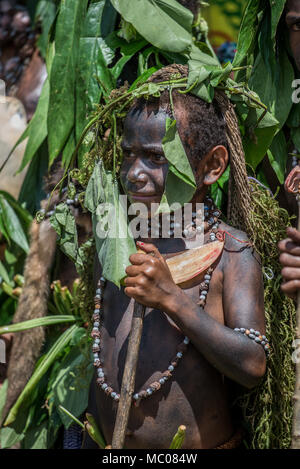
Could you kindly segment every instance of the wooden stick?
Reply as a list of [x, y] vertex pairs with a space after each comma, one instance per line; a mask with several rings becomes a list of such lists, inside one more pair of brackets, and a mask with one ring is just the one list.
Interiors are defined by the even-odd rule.
[[[298, 360], [296, 364], [295, 389], [293, 398], [294, 402], [293, 417], [292, 442], [291, 449], [300, 449], [300, 363]], [[300, 289], [297, 292], [297, 298], [296, 321], [296, 340], [300, 338]], [[298, 224], [297, 228], [300, 232], [300, 195], [297, 195], [298, 211]]]
[[112, 449], [122, 449], [124, 445], [125, 437], [134, 390], [135, 382], [135, 378], [138, 359], [139, 354], [139, 350], [142, 333], [145, 310], [144, 306], [135, 301], [130, 335], [122, 383], [120, 397], [112, 441]]

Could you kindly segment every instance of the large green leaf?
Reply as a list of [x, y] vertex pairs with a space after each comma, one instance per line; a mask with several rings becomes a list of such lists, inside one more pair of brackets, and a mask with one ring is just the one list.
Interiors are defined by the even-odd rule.
[[[89, 388], [94, 371], [93, 358], [91, 351], [91, 344], [87, 343], [84, 352], [78, 347], [73, 347], [72, 349], [62, 362], [56, 374], [56, 378], [52, 386], [54, 398], [54, 403], [57, 408], [60, 405], [67, 408], [75, 417], [78, 417], [86, 410], [88, 403]], [[74, 421], [63, 412], [60, 412], [60, 418], [67, 429]], [[87, 332], [83, 329], [83, 336]]]
[[86, 14], [87, 0], [61, 0], [59, 13], [56, 24], [55, 39], [55, 53], [51, 69], [50, 78], [50, 95], [48, 117], [48, 142], [50, 159], [49, 160], [50, 166], [63, 148], [69, 136], [74, 123], [75, 103], [75, 88], [76, 70], [79, 47], [80, 36], [83, 22]]
[[300, 150], [300, 128], [292, 128], [291, 131], [291, 139], [294, 145], [297, 149], [299, 152]]
[[75, 219], [72, 213], [69, 208], [66, 204], [62, 203], [57, 206], [54, 214], [50, 217], [50, 221], [58, 236], [58, 241], [60, 246], [62, 250], [71, 260], [75, 261], [76, 259], [78, 248], [78, 240], [76, 224]]
[[194, 174], [191, 167], [182, 143], [178, 132], [176, 124], [176, 120], [173, 120], [167, 117], [166, 124], [166, 132], [162, 142], [164, 153], [169, 163], [169, 168], [174, 167], [176, 172], [185, 184], [189, 184], [195, 191], [196, 185]]
[[137, 31], [150, 43], [157, 47], [166, 51], [175, 52], [187, 52], [190, 48], [192, 44], [192, 28], [193, 16], [191, 12], [182, 6], [175, 0], [110, 0], [115, 8], [122, 16], [127, 21], [132, 24]]
[[12, 240], [26, 252], [28, 252], [29, 248], [28, 242], [25, 234], [21, 224], [14, 210], [13, 209], [4, 197], [3, 194], [0, 194], [0, 212], [1, 226], [4, 226], [5, 232], [3, 233], [8, 240]]
[[30, 123], [28, 132], [29, 136], [25, 151], [21, 165], [19, 169], [19, 173], [32, 159], [37, 151], [44, 141], [47, 135], [47, 116], [49, 101], [49, 82], [48, 78], [46, 78], [38, 104], [36, 110]]
[[294, 128], [300, 127], [300, 106], [296, 104], [295, 103], [292, 107], [292, 108], [286, 123], [289, 127], [296, 127]]
[[238, 40], [237, 51], [234, 59], [233, 66], [240, 66], [244, 60], [248, 56], [252, 53], [255, 43], [257, 29], [258, 23], [258, 13], [261, 8], [260, 3], [261, 5], [261, 0], [252, 0], [248, 2], [242, 21]]
[[68, 323], [76, 322], [77, 318], [71, 315], [56, 315], [54, 316], [48, 316], [41, 318], [37, 318], [14, 324], [0, 327], [0, 335], [3, 334], [16, 332], [20, 332], [42, 326], [50, 326], [54, 324]]
[[7, 201], [14, 210], [18, 216], [20, 220], [24, 223], [24, 226], [29, 227], [32, 221], [32, 217], [29, 212], [16, 201], [13, 196], [12, 196], [8, 193], [5, 191], [0, 190], [0, 194], [2, 194]]
[[166, 133], [162, 141], [162, 144], [165, 156], [169, 163], [168, 173], [166, 181], [165, 190], [160, 204], [159, 211], [169, 211], [169, 206], [176, 202], [182, 205], [185, 203], [190, 202], [196, 189], [196, 184], [193, 172], [189, 162], [178, 132], [176, 125], [176, 121], [169, 118], [166, 119]]
[[279, 0], [273, 1], [275, 0], [269, 0], [271, 9], [271, 40], [273, 40], [273, 46], [275, 50], [275, 47], [276, 43], [275, 39], [278, 25], [283, 11], [286, 3], [286, 0]]
[[8, 427], [6, 428], [1, 428], [0, 431], [0, 443], [1, 449], [10, 448], [24, 438], [24, 433], [16, 431], [14, 428]]
[[48, 449], [48, 421], [45, 421], [37, 427], [36, 426], [32, 427], [31, 427], [26, 431], [24, 440], [22, 445], [22, 449]]
[[270, 72], [270, 67], [267, 67], [262, 57], [261, 53], [258, 54], [249, 83], [249, 87], [257, 93], [262, 101], [268, 108], [269, 112], [279, 121], [281, 128], [288, 117], [292, 106], [291, 93], [291, 85], [294, 78], [294, 73], [293, 68], [285, 51], [282, 50], [275, 68], [274, 75]]
[[[46, 195], [43, 189], [43, 179], [47, 171], [48, 167], [48, 156], [47, 141], [46, 139], [39, 148], [30, 163], [27, 170], [19, 195], [18, 199], [19, 203], [25, 204], [27, 210], [33, 215], [38, 211], [40, 207], [40, 203], [46, 196]], [[34, 190], [31, 189], [34, 187]]]
[[61, 335], [53, 345], [46, 355], [41, 359], [36, 368], [33, 374], [20, 395], [17, 400], [13, 407], [12, 407], [6, 420], [4, 423], [7, 426], [14, 422], [21, 411], [24, 412], [24, 409], [27, 408], [30, 403], [30, 398], [31, 398], [37, 384], [47, 371], [50, 367], [55, 361], [62, 351], [71, 340], [74, 333], [78, 330], [79, 326], [73, 325], [64, 332]]
[[[137, 251], [134, 240], [128, 232], [126, 208], [119, 203], [119, 190], [117, 181], [114, 179], [112, 173], [106, 172], [101, 162], [96, 163], [94, 171], [86, 190], [85, 206], [93, 213], [93, 229], [96, 242], [96, 248], [99, 260], [102, 267], [103, 276], [108, 280], [114, 283], [119, 287], [121, 280], [126, 276], [125, 269], [129, 264], [129, 256]], [[111, 222], [109, 235], [105, 236], [99, 236], [100, 230], [104, 233], [106, 231], [108, 219]], [[110, 204], [110, 208], [114, 209], [114, 213], [108, 212], [100, 208], [106, 208], [102, 204]]]
[[44, 58], [46, 57], [47, 46], [48, 42], [48, 35], [52, 24], [55, 18], [56, 14], [56, 6], [54, 0], [40, 0], [38, 3], [35, 14], [35, 23], [40, 23], [42, 31], [38, 39], [38, 47], [41, 53]]
[[255, 170], [257, 166], [262, 160], [266, 153], [274, 137], [280, 128], [278, 122], [268, 111], [257, 127], [253, 128], [262, 116], [263, 110], [258, 108], [251, 108], [248, 115], [246, 122], [248, 125], [248, 132], [243, 138], [243, 146], [244, 146], [246, 162]]
[[286, 140], [283, 131], [280, 131], [274, 138], [270, 147], [267, 153], [270, 163], [273, 169], [277, 176], [279, 182], [282, 184], [284, 183], [285, 173], [286, 169], [287, 151]]
[[107, 66], [112, 62], [115, 53], [107, 44], [102, 36], [102, 20], [105, 4], [105, 0], [100, 0], [90, 4], [85, 20], [79, 46], [79, 50], [78, 69], [76, 87], [76, 138], [79, 139], [82, 131], [95, 108], [95, 104], [98, 104], [103, 90], [97, 79], [98, 78], [108, 92], [113, 88], [113, 83], [110, 71]]

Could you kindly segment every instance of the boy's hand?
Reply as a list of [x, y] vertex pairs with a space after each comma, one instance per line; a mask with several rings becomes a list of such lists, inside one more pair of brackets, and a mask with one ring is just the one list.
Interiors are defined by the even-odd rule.
[[143, 250], [146, 254], [140, 253], [131, 255], [129, 259], [132, 265], [126, 268], [126, 272], [128, 276], [125, 280], [125, 294], [133, 298], [140, 303], [147, 306], [162, 310], [168, 310], [175, 297], [181, 290], [174, 282], [166, 262], [156, 247], [152, 244], [138, 242], [137, 247]]
[[281, 273], [283, 277], [284, 282], [281, 286], [282, 291], [286, 294], [293, 299], [296, 299], [297, 292], [300, 288], [300, 232], [294, 228], [288, 227], [287, 232], [288, 238], [279, 242], [278, 246], [281, 253], [279, 260], [283, 268]]

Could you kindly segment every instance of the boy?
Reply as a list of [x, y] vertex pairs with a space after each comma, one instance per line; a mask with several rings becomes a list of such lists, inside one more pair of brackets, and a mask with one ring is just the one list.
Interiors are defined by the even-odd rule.
[[[227, 232], [224, 249], [212, 274], [208, 275], [209, 291], [199, 303], [199, 283], [183, 290], [174, 284], [163, 254], [174, 253], [196, 246], [195, 241], [184, 238], [153, 239], [149, 238], [141, 239], [138, 245], [145, 253], [131, 255], [124, 287], [120, 290], [108, 281], [103, 296], [103, 323], [101, 327], [101, 359], [105, 376], [92, 385], [89, 410], [96, 418], [108, 445], [112, 440], [117, 404], [114, 399], [120, 392], [132, 315], [134, 299], [147, 306], [136, 376], [135, 397], [138, 405], [132, 405], [125, 444], [125, 448], [168, 448], [179, 425], [187, 426], [184, 448], [215, 448], [231, 440], [235, 432], [229, 409], [225, 377], [249, 388], [255, 386], [264, 374], [266, 362], [265, 351], [261, 345], [234, 328], [253, 329], [261, 334], [265, 332], [262, 276], [257, 257], [245, 242], [246, 235], [221, 222], [219, 229]], [[120, 174], [121, 183], [131, 203], [142, 202], [150, 209], [152, 203], [158, 203], [163, 193], [169, 164], [163, 154], [162, 141], [165, 134], [166, 119], [171, 113], [169, 93], [165, 91], [159, 99], [136, 101], [125, 120], [122, 144], [124, 157]], [[192, 203], [204, 202], [208, 188], [219, 179], [226, 169], [229, 160], [224, 119], [215, 103], [210, 105], [193, 96], [173, 92], [174, 112], [180, 137], [194, 173], [197, 187]], [[180, 343], [184, 343], [178, 365], [165, 382], [162, 378], [177, 350]], [[164, 69], [153, 76], [152, 81], [170, 80], [175, 66]], [[205, 233], [205, 242], [212, 238], [211, 226]], [[152, 394], [150, 386], [153, 381], [159, 389]], [[186, 75], [186, 68], [177, 66], [176, 71]], [[99, 265], [95, 276], [98, 280], [102, 272]], [[139, 399], [139, 390], [144, 390], [144, 399]], [[84, 447], [91, 447], [87, 440]]]

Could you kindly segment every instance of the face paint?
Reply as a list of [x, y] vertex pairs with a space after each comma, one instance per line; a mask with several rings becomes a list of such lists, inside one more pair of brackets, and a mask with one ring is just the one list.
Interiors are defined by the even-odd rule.
[[123, 156], [123, 162], [121, 167], [120, 176], [121, 184], [131, 203], [144, 203], [147, 207], [149, 211], [151, 207], [151, 203], [159, 203], [164, 191], [166, 177], [168, 170], [168, 162], [165, 157], [162, 146], [162, 140], [165, 134], [165, 129], [167, 114], [162, 108], [158, 110], [156, 105], [148, 105], [142, 109], [135, 108], [130, 111], [125, 120], [124, 125], [124, 130], [122, 142]]
[[300, 0], [288, 0], [287, 5], [285, 20], [288, 29], [290, 46], [297, 68], [300, 70]]

